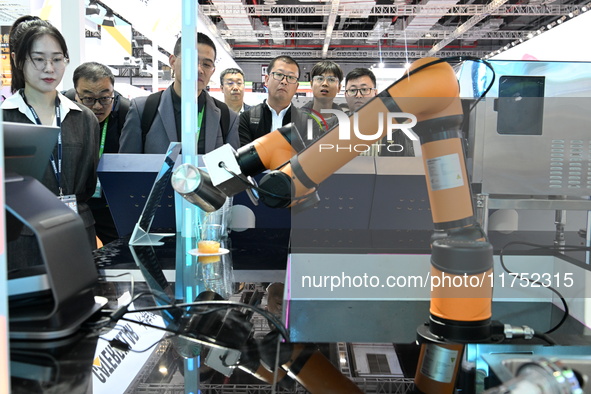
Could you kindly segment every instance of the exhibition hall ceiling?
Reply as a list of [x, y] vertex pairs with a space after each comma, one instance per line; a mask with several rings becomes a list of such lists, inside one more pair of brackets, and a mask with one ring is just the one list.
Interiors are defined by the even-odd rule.
[[381, 60], [387, 63], [403, 63], [427, 56], [475, 56], [481, 58], [506, 49], [540, 34], [587, 10], [587, 0], [406, 0], [328, 0], [322, 1], [300, 0], [199, 0], [199, 12], [211, 21], [210, 29], [229, 44], [235, 59], [240, 62], [287, 54], [299, 59], [329, 59], [376, 63]]

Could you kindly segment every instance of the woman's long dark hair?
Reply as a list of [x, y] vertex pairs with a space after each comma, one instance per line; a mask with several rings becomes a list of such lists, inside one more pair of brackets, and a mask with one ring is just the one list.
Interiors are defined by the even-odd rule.
[[[11, 89], [13, 94], [14, 93], [25, 86], [24, 68], [27, 58], [30, 58], [30, 51], [35, 41], [44, 35], [48, 35], [56, 39], [60, 46], [65, 57], [69, 58], [67, 46], [64, 38], [57, 28], [50, 23], [35, 16], [27, 15], [17, 19], [12, 26], [9, 35], [10, 62], [12, 75]], [[12, 53], [15, 54], [13, 60]]]

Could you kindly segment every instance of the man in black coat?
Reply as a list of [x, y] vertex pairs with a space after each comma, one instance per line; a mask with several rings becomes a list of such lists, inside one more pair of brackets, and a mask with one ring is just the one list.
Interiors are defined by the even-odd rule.
[[[95, 62], [86, 62], [77, 67], [73, 75], [74, 88], [65, 92], [65, 96], [89, 108], [96, 116], [100, 125], [100, 134], [99, 157], [104, 153], [119, 153], [119, 140], [129, 107], [129, 101], [114, 90], [114, 77], [110, 69], [105, 65]], [[88, 202], [94, 216], [97, 235], [103, 244], [113, 241], [119, 237], [107, 202], [98, 182], [94, 197]]]
[[314, 123], [308, 131], [308, 124], [309, 114], [292, 105], [292, 100], [296, 93], [299, 85], [300, 67], [296, 60], [286, 55], [281, 55], [271, 60], [267, 68], [267, 74], [264, 79], [268, 94], [267, 98], [261, 104], [255, 105], [240, 114], [239, 134], [240, 138], [240, 145], [243, 146], [261, 137], [290, 123], [294, 123], [305, 145], [310, 144], [320, 134], [319, 129]]

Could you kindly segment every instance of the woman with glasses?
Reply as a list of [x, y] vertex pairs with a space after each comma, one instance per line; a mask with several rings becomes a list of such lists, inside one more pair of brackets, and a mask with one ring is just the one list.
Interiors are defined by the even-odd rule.
[[[97, 179], [96, 172], [98, 161], [99, 125], [96, 117], [89, 109], [68, 99], [56, 90], [61, 81], [69, 61], [67, 45], [61, 33], [50, 23], [33, 16], [25, 16], [16, 20], [9, 33], [10, 60], [12, 75], [11, 89], [13, 94], [2, 103], [4, 121], [35, 124], [60, 127], [61, 132], [42, 179], [42, 183], [57, 196], [78, 212], [84, 223], [91, 247], [96, 249], [96, 238], [93, 216], [86, 202], [94, 193]], [[32, 232], [25, 228], [14, 246], [27, 264], [36, 255], [22, 256], [20, 252], [33, 250], [36, 242]]]

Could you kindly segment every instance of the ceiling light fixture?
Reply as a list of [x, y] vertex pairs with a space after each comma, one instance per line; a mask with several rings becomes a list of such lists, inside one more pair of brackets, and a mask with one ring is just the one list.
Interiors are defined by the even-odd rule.
[[98, 15], [100, 12], [100, 10], [96, 0], [90, 0], [90, 2], [88, 6], [86, 8], [85, 14], [88, 15]]
[[108, 10], [106, 14], [102, 24], [103, 26], [107, 26], [114, 27], [115, 25], [115, 20], [113, 12], [110, 10]]

